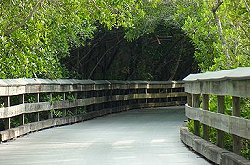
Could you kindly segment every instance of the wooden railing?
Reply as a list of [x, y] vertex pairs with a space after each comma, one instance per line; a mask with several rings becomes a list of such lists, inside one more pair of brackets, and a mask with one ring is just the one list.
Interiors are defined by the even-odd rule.
[[4, 141], [35, 131], [50, 127], [78, 122], [107, 114], [131, 109], [149, 107], [167, 106], [176, 105], [184, 105], [186, 102], [186, 94], [184, 91], [183, 82], [157, 82], [135, 81], [109, 81], [101, 80], [97, 81], [68, 79], [62, 80], [32, 79], [7, 79], [5, 80], [0, 80], [0, 141]]
[[[197, 74], [192, 74], [184, 79], [185, 85], [185, 90], [187, 93], [187, 103], [185, 107], [186, 115], [188, 118], [194, 120], [194, 134], [201, 137], [207, 141], [209, 140], [209, 133], [210, 127], [217, 129], [217, 146], [224, 149], [224, 136], [225, 132], [231, 134], [233, 138], [233, 152], [240, 155], [241, 145], [241, 138], [250, 140], [250, 120], [240, 116], [241, 112], [240, 107], [240, 99], [245, 97], [246, 98], [250, 97], [250, 68], [239, 68], [237, 69], [220, 71], [216, 72], [212, 72]], [[213, 112], [209, 111], [209, 95], [217, 96], [217, 112]], [[232, 110], [231, 115], [224, 114], [225, 110], [225, 96], [232, 96]], [[213, 159], [211, 155], [207, 154], [209, 149], [207, 148], [202, 151], [210, 160]], [[194, 144], [191, 144], [183, 135], [183, 141], [194, 147]], [[222, 161], [221, 154], [219, 160], [213, 160], [215, 163], [222, 164], [221, 159]], [[204, 126], [203, 127], [201, 136], [200, 134], [200, 125]], [[219, 154], [227, 153], [225, 151], [221, 150]], [[196, 150], [202, 150], [201, 148]]]

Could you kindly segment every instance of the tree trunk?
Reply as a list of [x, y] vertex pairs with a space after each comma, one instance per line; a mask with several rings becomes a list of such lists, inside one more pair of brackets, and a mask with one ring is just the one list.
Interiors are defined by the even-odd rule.
[[[213, 15], [216, 22], [220, 38], [221, 42], [222, 42], [223, 50], [227, 59], [230, 60], [229, 52], [228, 50], [226, 41], [223, 35], [223, 31], [220, 19], [218, 15], [217, 16], [217, 12], [220, 6], [222, 5], [223, 1], [219, 0], [216, 0], [216, 4], [212, 10]], [[228, 64], [230, 65], [229, 62]]]

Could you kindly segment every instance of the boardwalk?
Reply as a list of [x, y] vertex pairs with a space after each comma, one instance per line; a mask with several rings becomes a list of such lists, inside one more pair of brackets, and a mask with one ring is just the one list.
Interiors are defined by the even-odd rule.
[[71, 125], [49, 129], [27, 135], [11, 142], [0, 144], [0, 165], [12, 165], [16, 164], [21, 165], [93, 165], [210, 165], [207, 161], [187, 149], [181, 142], [179, 136], [179, 128], [185, 119], [184, 110], [176, 107], [153, 109], [139, 110], [134, 110], [117, 114], [114, 114], [88, 121]]

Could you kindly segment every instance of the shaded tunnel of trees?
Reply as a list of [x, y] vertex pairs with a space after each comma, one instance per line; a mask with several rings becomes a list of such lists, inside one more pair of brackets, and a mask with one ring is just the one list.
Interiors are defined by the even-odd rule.
[[103, 28], [99, 28], [97, 35], [84, 46], [71, 50], [71, 55], [63, 59], [62, 62], [71, 73], [72, 77], [77, 77], [81, 79], [106, 79], [129, 80], [181, 80], [189, 74], [195, 72], [197, 72], [198, 68], [197, 64], [194, 60], [194, 53], [195, 49], [190, 40], [181, 29], [174, 26], [167, 28], [162, 24], [159, 24], [154, 33], [144, 35], [136, 40], [129, 42], [124, 38], [124, 30], [121, 28], [110, 31], [106, 30]]

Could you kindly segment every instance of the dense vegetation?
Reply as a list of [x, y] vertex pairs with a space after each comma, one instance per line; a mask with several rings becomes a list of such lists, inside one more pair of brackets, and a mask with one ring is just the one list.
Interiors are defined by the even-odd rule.
[[98, 32], [92, 40], [88, 42], [87, 46], [78, 48], [71, 51], [71, 55], [63, 59], [62, 62], [70, 72], [69, 77], [76, 77], [80, 79], [108, 79], [131, 80], [180, 80], [187, 76], [189, 73], [197, 71], [197, 63], [194, 62], [193, 53], [194, 55], [194, 48], [188, 37], [183, 33], [181, 29], [174, 27], [167, 28], [161, 23], [159, 23], [155, 31], [152, 33], [144, 35], [137, 39], [130, 42], [123, 38], [125, 34], [123, 29], [115, 29], [110, 31], [100, 28]]
[[[244, 0], [156, 0], [150, 1], [142, 0], [28, 0], [6, 0], [0, 2], [0, 78], [38, 77], [43, 78], [65, 78], [69, 77], [103, 79], [133, 79], [162, 80], [181, 79], [191, 72], [227, 69], [243, 66], [250, 66], [250, 1]], [[250, 99], [243, 99], [242, 104], [242, 117], [249, 118]], [[245, 142], [246, 149], [242, 152], [248, 159], [250, 154], [249, 143]], [[216, 98], [211, 98], [211, 110], [216, 110]], [[227, 103], [227, 113], [230, 113], [231, 104]], [[227, 148], [230, 149], [231, 140], [229, 138]], [[213, 142], [215, 136], [211, 134], [211, 139]]]
[[[175, 49], [193, 53], [193, 49], [195, 49], [194, 57], [199, 66], [202, 71], [234, 68], [240, 66], [250, 66], [249, 14], [250, 16], [249, 2], [245, 0], [235, 1], [237, 0], [210, 0], [204, 1], [200, 0], [160, 1], [162, 0], [149, 1], [123, 0], [125, 1], [103, 0], [56, 0], [52, 1], [44, 0], [28, 0], [24, 1], [18, 0], [1, 1], [0, 22], [0, 57], [0, 78], [33, 77], [53, 78], [66, 77], [71, 70], [67, 70], [61, 62], [74, 50], [80, 47], [93, 45], [92, 39], [105, 30], [122, 31], [118, 37], [134, 42], [132, 51], [139, 44], [143, 50], [141, 54], [149, 55], [150, 61], [157, 59], [162, 60], [161, 56], [167, 55], [161, 52], [171, 50], [157, 47], [164, 45], [170, 46], [169, 41], [164, 44], [164, 40], [170, 40], [174, 43], [178, 41], [177, 37], [184, 36], [183, 44], [179, 44]], [[172, 57], [176, 59], [172, 68], [176, 65], [181, 52], [169, 53], [168, 61]], [[154, 79], [160, 78], [154, 75], [159, 73], [151, 73], [146, 69], [147, 75], [152, 75]], [[156, 44], [146, 43], [152, 38], [156, 40]], [[144, 50], [148, 45], [152, 47], [151, 50]], [[132, 69], [125, 65], [123, 70]], [[141, 78], [145, 78], [150, 79], [150, 76], [142, 76]], [[180, 47], [184, 45], [185, 49]], [[154, 48], [158, 48], [156, 52]], [[191, 59], [190, 63], [194, 63]], [[145, 68], [141, 68], [142, 72]], [[138, 68], [131, 68], [135, 70]], [[89, 76], [82, 76], [88, 78]]]
[[0, 20], [0, 47], [1, 51], [0, 66], [0, 78], [6, 78], [29, 77], [39, 77], [56, 78], [65, 76], [63, 67], [60, 64], [60, 59], [69, 55], [69, 50], [84, 45], [86, 40], [92, 38], [98, 25], [101, 24], [108, 29], [120, 27], [131, 27], [133, 24], [133, 17], [141, 17], [145, 14], [141, 8], [141, 2], [134, 0], [113, 1], [99, 0], [34, 0], [28, 0], [24, 1], [20, 0], [7, 0], [5, 1], [1, 1]]

